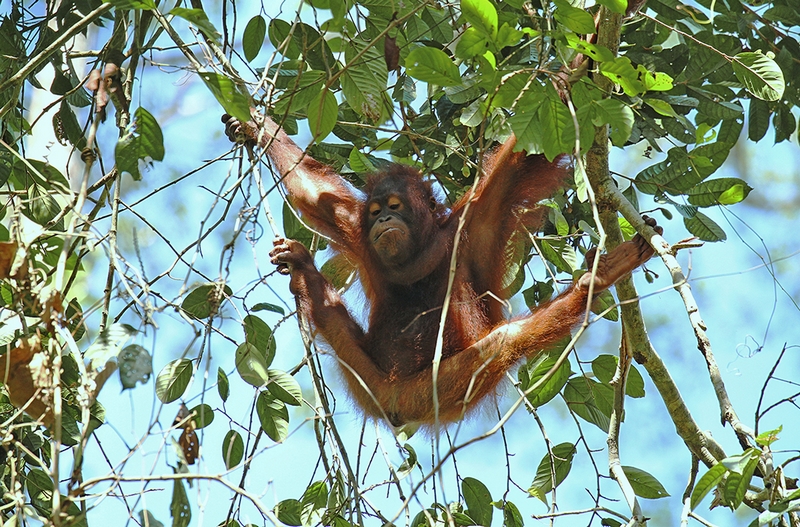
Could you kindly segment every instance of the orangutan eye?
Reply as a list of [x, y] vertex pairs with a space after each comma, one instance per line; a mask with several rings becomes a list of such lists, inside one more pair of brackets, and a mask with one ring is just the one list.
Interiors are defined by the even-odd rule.
[[377, 203], [371, 203], [369, 206], [369, 214], [372, 216], [377, 216], [380, 212], [381, 206]]
[[400, 199], [394, 196], [392, 196], [387, 200], [388, 205], [391, 210], [402, 210], [403, 206], [403, 205]]

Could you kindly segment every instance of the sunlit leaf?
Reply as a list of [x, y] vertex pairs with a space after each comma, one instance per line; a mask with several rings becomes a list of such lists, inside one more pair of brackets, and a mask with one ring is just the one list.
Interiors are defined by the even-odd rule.
[[746, 198], [752, 189], [745, 181], [738, 178], [719, 178], [702, 182], [687, 191], [688, 201], [693, 205], [700, 207], [706, 207], [720, 204], [725, 205], [729, 205], [740, 202]]
[[244, 123], [250, 120], [250, 100], [231, 79], [215, 72], [198, 72], [198, 74], [204, 82], [207, 87], [226, 112]]
[[467, 508], [466, 513], [479, 525], [489, 527], [492, 519], [494, 507], [493, 507], [491, 495], [487, 487], [480, 481], [474, 478], [467, 477], [462, 480], [462, 492]]
[[733, 57], [732, 64], [734, 72], [739, 80], [743, 83], [748, 91], [760, 99], [768, 101], [776, 101], [782, 98], [785, 88], [785, 83], [782, 70], [774, 60], [759, 52], [742, 52]]
[[327, 89], [322, 89], [318, 96], [314, 97], [309, 104], [307, 111], [309, 127], [312, 134], [316, 142], [320, 142], [328, 136], [336, 124], [338, 112], [338, 106], [335, 96]]
[[278, 442], [282, 441], [287, 437], [288, 433], [289, 416], [288, 411], [284, 403], [278, 400], [267, 391], [264, 391], [259, 394], [256, 404], [256, 408], [262, 429], [273, 441]]
[[690, 506], [693, 511], [697, 506], [710, 491], [713, 490], [728, 470], [723, 465], [718, 463], [709, 469], [697, 482], [692, 492], [690, 500]]
[[268, 370], [269, 383], [266, 386], [272, 394], [279, 400], [287, 404], [294, 406], [300, 406], [302, 403], [302, 394], [301, 389], [295, 378], [283, 371], [279, 370]]
[[548, 454], [543, 457], [538, 466], [536, 475], [528, 491], [530, 495], [537, 498], [546, 503], [546, 494], [562, 483], [569, 473], [571, 469], [573, 459], [577, 451], [576, 446], [571, 443], [562, 443], [552, 447], [552, 457]]
[[638, 468], [630, 466], [622, 466], [622, 469], [631, 485], [636, 495], [643, 498], [654, 499], [669, 497], [669, 494], [658, 480], [650, 474]]
[[156, 380], [156, 395], [162, 403], [166, 404], [176, 400], [182, 396], [188, 386], [193, 374], [193, 362], [188, 359], [177, 359], [167, 364], [159, 373]]
[[462, 14], [467, 20], [471, 26], [481, 33], [493, 39], [497, 36], [498, 28], [498, 15], [496, 10], [489, 0], [461, 0], [461, 8]]
[[442, 86], [455, 86], [461, 84], [461, 76], [457, 66], [452, 61], [449, 56], [439, 49], [423, 46], [414, 49], [410, 52], [405, 61], [407, 74], [421, 81]]

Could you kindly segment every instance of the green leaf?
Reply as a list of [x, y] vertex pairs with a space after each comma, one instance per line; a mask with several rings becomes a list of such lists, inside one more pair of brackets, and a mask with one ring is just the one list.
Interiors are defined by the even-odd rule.
[[288, 435], [289, 414], [284, 402], [278, 400], [268, 391], [262, 391], [257, 398], [256, 407], [262, 430], [275, 442], [283, 441]]
[[771, 112], [768, 104], [760, 99], [754, 98], [749, 101], [748, 116], [748, 138], [752, 141], [756, 142], [760, 140], [765, 136], [769, 126]]
[[796, 129], [796, 120], [788, 105], [779, 105], [773, 117], [773, 124], [775, 131], [775, 144], [783, 141], [789, 139]]
[[[667, 160], [661, 162], [646, 168], [636, 176], [635, 183], [638, 190], [644, 193], [653, 194], [660, 192], [666, 192], [673, 195], [681, 194], [701, 181], [707, 174], [697, 168], [694, 161], [683, 147], [675, 147], [669, 150]], [[704, 156], [696, 156], [699, 158]]]
[[489, 48], [489, 39], [481, 32], [473, 27], [468, 27], [459, 39], [456, 46], [455, 53], [457, 57], [467, 60], [471, 59], [477, 56], [483, 55]]
[[320, 269], [320, 273], [337, 289], [344, 287], [348, 282], [353, 274], [356, 272], [352, 262], [345, 257], [341, 253], [337, 253], [325, 262]]
[[752, 189], [745, 181], [738, 178], [719, 178], [702, 182], [687, 191], [687, 195], [689, 203], [698, 207], [705, 207], [717, 205], [729, 205], [737, 203], [745, 199]]
[[307, 114], [309, 127], [315, 142], [319, 143], [327, 137], [336, 125], [338, 113], [338, 107], [335, 96], [327, 88], [323, 88], [321, 92], [309, 103]]
[[134, 114], [134, 121], [119, 140], [115, 148], [115, 158], [119, 172], [128, 172], [137, 181], [141, 179], [141, 175], [139, 167], [141, 160], [146, 164], [163, 160], [165, 153], [162, 131], [154, 117], [144, 108], [138, 107]]
[[641, 65], [637, 66], [637, 71], [639, 74], [639, 78], [644, 87], [645, 91], [670, 91], [673, 87], [673, 78], [664, 72], [651, 72]]
[[359, 115], [363, 116], [376, 123], [381, 123], [391, 110], [385, 94], [387, 88], [388, 74], [383, 57], [383, 53], [377, 48], [352, 39], [345, 47], [345, 58], [347, 63], [342, 76], [342, 91], [347, 102]]
[[627, 95], [632, 96], [638, 95], [644, 93], [645, 89], [644, 85], [640, 79], [640, 73], [637, 69], [633, 67], [629, 58], [624, 57], [617, 57], [611, 61], [604, 62], [599, 65], [599, 69], [602, 74], [621, 86]]
[[16, 190], [27, 190], [34, 186], [41, 187], [38, 192], [49, 191], [54, 191], [63, 194], [68, 194], [70, 186], [69, 180], [54, 166], [46, 162], [34, 159], [26, 159], [25, 164], [16, 158], [13, 163], [12, 172], [4, 176], [2, 180], [4, 184], [10, 178], [13, 183]]
[[647, 105], [654, 109], [657, 113], [663, 116], [670, 117], [677, 117], [677, 114], [670, 104], [668, 102], [658, 99], [647, 98], [643, 100]]
[[498, 34], [495, 40], [495, 45], [497, 49], [501, 49], [512, 46], [516, 46], [526, 34], [531, 36], [540, 34], [531, 28], [525, 28], [526, 31], [524, 32], [513, 27], [506, 22], [504, 22], [500, 27]]
[[756, 443], [761, 446], [768, 446], [770, 445], [779, 439], [779, 435], [782, 431], [783, 427], [782, 425], [775, 429], [762, 432], [755, 438]]
[[103, 367], [110, 359], [115, 358], [121, 353], [123, 344], [137, 333], [136, 329], [127, 324], [116, 323], [109, 326], [99, 334], [97, 338], [84, 353], [84, 359], [88, 361], [91, 369], [97, 370]]
[[573, 7], [566, 0], [556, 0], [554, 4], [558, 7], [553, 14], [556, 20], [572, 31], [579, 34], [591, 34], [595, 33], [595, 24], [593, 16], [585, 10]]
[[183, 395], [193, 375], [193, 364], [191, 360], [187, 359], [177, 359], [167, 364], [159, 373], [156, 380], [156, 395], [162, 403], [167, 404], [176, 400]]
[[627, 0], [600, 0], [597, 2], [601, 5], [605, 6], [613, 12], [620, 14], [625, 14], [627, 10], [628, 4]]
[[214, 412], [210, 405], [203, 403], [192, 408], [189, 412], [193, 419], [196, 429], [204, 428], [213, 422], [214, 418]]
[[262, 320], [258, 317], [253, 315], [247, 315], [243, 321], [243, 326], [245, 334], [245, 341], [255, 346], [264, 357], [268, 367], [271, 364], [276, 352], [276, 342], [271, 328]]
[[669, 497], [669, 494], [658, 480], [650, 474], [638, 468], [630, 466], [622, 466], [622, 469], [631, 485], [636, 495], [642, 498], [655, 499]]
[[256, 57], [260, 51], [264, 43], [267, 29], [267, 23], [261, 15], [256, 15], [250, 19], [245, 28], [242, 40], [242, 46], [245, 57], [248, 62], [252, 62]]
[[684, 225], [690, 233], [702, 240], [711, 242], [724, 241], [727, 237], [723, 229], [709, 217], [698, 211], [692, 218], [684, 218]]
[[723, 459], [720, 463], [732, 472], [742, 473], [746, 472], [746, 468], [752, 460], [760, 455], [760, 451], [752, 447], [741, 453], [729, 456]]
[[547, 101], [547, 95], [538, 83], [533, 83], [531, 91], [525, 93], [517, 107], [517, 112], [509, 119], [509, 123], [517, 138], [517, 149], [525, 151], [530, 154], [539, 153], [543, 153], [543, 127], [538, 115], [540, 109]]
[[283, 307], [274, 304], [262, 302], [260, 303], [254, 304], [250, 310], [251, 312], [266, 311], [277, 313], [281, 315], [285, 315], [285, 311]]
[[540, 246], [544, 259], [548, 262], [554, 265], [561, 271], [571, 274], [578, 267], [575, 255], [574, 249], [562, 239], [541, 239]]
[[[569, 362], [565, 361], [538, 389], [528, 394], [527, 398], [534, 408], [538, 408], [553, 399], [563, 389], [572, 373]], [[521, 389], [527, 392], [534, 384], [542, 379], [554, 366], [558, 358], [558, 354], [555, 350], [547, 354], [541, 354], [534, 359], [530, 360], [518, 370], [518, 377], [521, 382]], [[563, 350], [563, 345], [557, 347]]]
[[619, 321], [619, 312], [616, 305], [617, 303], [610, 291], [606, 290], [600, 293], [592, 300], [591, 311], [595, 314], [600, 315], [607, 320], [614, 322]]
[[152, 357], [146, 349], [139, 345], [133, 344], [122, 349], [118, 356], [118, 365], [120, 378], [123, 390], [134, 388], [137, 382], [144, 384], [148, 381], [152, 372]]
[[283, 371], [273, 369], [268, 371], [269, 382], [266, 386], [275, 398], [287, 404], [294, 406], [300, 406], [302, 403], [302, 394], [301, 389], [295, 378]]
[[[303, 49], [302, 44], [302, 38], [295, 37], [296, 33], [292, 31], [292, 25], [287, 22], [276, 17], [272, 19], [269, 25], [268, 32], [269, 40], [274, 47], [288, 59], [295, 59], [299, 57]], [[289, 37], [291, 33], [292, 38]]]
[[190, 316], [199, 320], [203, 320], [217, 314], [221, 305], [226, 299], [231, 297], [233, 293], [229, 286], [226, 285], [220, 290], [219, 284], [211, 283], [199, 287], [191, 291], [186, 297], [181, 304], [181, 308]]
[[536, 475], [528, 491], [530, 495], [537, 498], [546, 503], [546, 494], [556, 487], [561, 484], [568, 475], [571, 469], [573, 459], [577, 451], [576, 446], [571, 443], [562, 443], [552, 447], [552, 460], [549, 454], [545, 455], [540, 462], [537, 469]]
[[229, 380], [227, 374], [221, 369], [223, 368], [218, 368], [217, 377], [217, 381], [218, 393], [223, 402], [227, 401], [230, 394]]
[[59, 111], [54, 117], [54, 121], [57, 115], [64, 134], [69, 142], [79, 149], [81, 149], [87, 145], [84, 137], [82, 128], [78, 122], [75, 114], [70, 105], [66, 100], [62, 100]]
[[635, 120], [633, 111], [629, 106], [616, 99], [606, 98], [595, 103], [595, 119], [592, 120], [596, 127], [609, 124], [611, 128], [610, 136], [613, 144], [620, 147], [624, 146], [630, 137], [633, 126]]
[[732, 62], [733, 69], [736, 76], [750, 93], [762, 100], [769, 101], [776, 101], [782, 98], [785, 88], [785, 83], [782, 70], [774, 60], [759, 52], [742, 52], [734, 56]]
[[198, 74], [204, 82], [206, 86], [211, 92], [226, 112], [242, 122], [248, 122], [250, 119], [250, 98], [241, 92], [238, 86], [229, 78], [214, 72], [199, 72]]
[[139, 525], [151, 527], [164, 527], [163, 523], [157, 520], [155, 516], [147, 509], [141, 509], [139, 512], [139, 516], [140, 520]]
[[302, 510], [302, 506], [299, 500], [293, 499], [287, 499], [278, 503], [274, 510], [274, 511], [280, 522], [286, 525], [299, 527], [303, 525], [301, 517]]
[[730, 102], [721, 100], [718, 94], [698, 88], [689, 86], [687, 90], [696, 95], [698, 100], [697, 111], [706, 116], [721, 120], [729, 120], [740, 119], [744, 111], [742, 106], [738, 101]]
[[[567, 33], [565, 37], [567, 41], [567, 46], [589, 57], [596, 62], [614, 61], [614, 54], [607, 48], [601, 45], [595, 44], [582, 39], [579, 36], [572, 33]], [[617, 0], [607, 0], [611, 3], [617, 3]], [[621, 2], [626, 3], [626, 0], [618, 0]]]
[[324, 481], [318, 481], [311, 484], [304, 493], [301, 499], [303, 525], [313, 525], [319, 523], [319, 517], [326, 507], [328, 499], [328, 493], [327, 486]]
[[[730, 472], [725, 482], [725, 487], [723, 492], [724, 500], [732, 510], [736, 510], [742, 502], [746, 492], [750, 484], [755, 470], [759, 461], [759, 451], [755, 449], [750, 449], [741, 455], [748, 460], [739, 470]], [[725, 465], [728, 458], [720, 463]], [[729, 470], [732, 468], [728, 466]]]
[[222, 443], [222, 457], [226, 467], [229, 470], [237, 466], [243, 458], [244, 454], [244, 444], [241, 436], [236, 430], [229, 430], [225, 436]]
[[348, 160], [350, 167], [354, 172], [363, 174], [364, 173], [371, 173], [376, 172], [376, 169], [368, 157], [357, 148], [354, 147], [351, 151]]
[[419, 80], [444, 87], [449, 86], [455, 86], [462, 83], [461, 76], [458, 68], [452, 61], [449, 56], [442, 51], [431, 47], [422, 46], [412, 50], [408, 55], [405, 61], [407, 74]]
[[692, 491], [690, 502], [690, 506], [691, 510], [694, 510], [708, 493], [715, 488], [727, 471], [727, 470], [723, 464], [719, 463], [709, 469], [699, 480]]
[[542, 106], [540, 110], [541, 125], [547, 132], [541, 137], [545, 155], [550, 162], [557, 156], [563, 153], [568, 153], [574, 151], [576, 134], [575, 124], [567, 106], [563, 103], [554, 89], [548, 89], [548, 99]]
[[219, 41], [221, 35], [216, 29], [209, 19], [203, 9], [195, 8], [187, 8], [175, 7], [168, 13], [180, 17], [194, 25], [208, 38], [215, 41]]
[[487, 0], [461, 0], [461, 8], [462, 14], [472, 27], [484, 35], [493, 39], [497, 36], [498, 28], [498, 15], [494, 6]]
[[480, 481], [474, 478], [466, 477], [462, 482], [462, 492], [467, 507], [466, 514], [479, 525], [489, 527], [493, 516], [493, 508], [491, 495], [487, 487]]
[[263, 352], [258, 349], [252, 344], [245, 342], [237, 347], [235, 362], [236, 368], [243, 380], [254, 387], [260, 387], [266, 385], [269, 381], [268, 364]]
[[608, 385], [604, 385], [586, 377], [582, 376], [570, 379], [564, 389], [563, 396], [570, 410], [586, 421], [595, 425], [603, 431], [608, 433], [613, 397], [613, 391]]
[[507, 501], [503, 501], [503, 527], [524, 527], [524, 522], [523, 517], [517, 506], [513, 502]]
[[172, 499], [170, 509], [173, 520], [172, 527], [188, 527], [191, 522], [191, 509], [182, 478], [174, 480]]
[[306, 248], [310, 248], [313, 240], [314, 234], [301, 223], [296, 214], [290, 207], [287, 201], [284, 201], [282, 213], [283, 221], [283, 228], [286, 238], [296, 240], [303, 244]]

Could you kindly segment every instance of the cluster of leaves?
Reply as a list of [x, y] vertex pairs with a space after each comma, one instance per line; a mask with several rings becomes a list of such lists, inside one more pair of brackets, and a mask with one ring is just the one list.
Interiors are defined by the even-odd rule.
[[[272, 111], [290, 132], [296, 120], [306, 118], [319, 147], [313, 153], [340, 167], [357, 172], [370, 167], [356, 152], [323, 142], [330, 132], [349, 144], [389, 150], [395, 159], [420, 163], [454, 192], [473, 177], [477, 151], [484, 140], [502, 140], [513, 130], [522, 149], [553, 157], [591, 147], [595, 126], [610, 125], [613, 144], [624, 146], [644, 141], [666, 157], [632, 178], [636, 189], [683, 215], [687, 229], [703, 240], [716, 241], [726, 238], [723, 230], [698, 209], [743, 200], [752, 188], [739, 178], [710, 179], [739, 139], [745, 118], [744, 100], [749, 100], [749, 139], [762, 139], [772, 117], [778, 142], [787, 139], [796, 127], [791, 112], [798, 90], [789, 80], [796, 67], [797, 45], [790, 32], [779, 31], [791, 7], [768, 9], [769, 17], [738, 1], [727, 1], [711, 10], [712, 20], [703, 20], [698, 7], [663, 1], [649, 6], [648, 12], [624, 24], [621, 56], [583, 36], [594, 31], [594, 20], [588, 12], [557, 1], [552, 29], [545, 24], [550, 6], [533, 16], [514, 1], [495, 5], [488, 0], [470, 0], [461, 3], [461, 11], [409, 4], [396, 11], [373, 2], [356, 3], [370, 11], [363, 28], [358, 28], [334, 7], [324, 29], [341, 37], [329, 40], [308, 24], [251, 20], [244, 34], [244, 48], [252, 48], [267, 24], [269, 39], [285, 58], [265, 72], [279, 90], [272, 101]], [[419, 81], [429, 84], [428, 97], [419, 114], [404, 112], [404, 133], [381, 141], [367, 129], [350, 125], [355, 119], [379, 124], [388, 117], [392, 102], [402, 107], [416, 100]], [[602, 93], [587, 75], [574, 82], [576, 68], [588, 57], [592, 68], [618, 85], [616, 93]], [[402, 64], [388, 102], [388, 74], [383, 62]], [[453, 22], [468, 24], [462, 34], [453, 31]], [[773, 41], [763, 38], [763, 25], [769, 26]]]

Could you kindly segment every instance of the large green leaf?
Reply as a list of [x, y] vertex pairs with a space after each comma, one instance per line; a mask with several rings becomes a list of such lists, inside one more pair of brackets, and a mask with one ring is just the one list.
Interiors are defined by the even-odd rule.
[[226, 467], [229, 470], [239, 464], [243, 458], [244, 452], [244, 444], [241, 436], [236, 430], [229, 430], [225, 436], [222, 443], [222, 457]]
[[199, 72], [198, 74], [211, 92], [226, 112], [240, 121], [245, 122], [250, 121], [250, 101], [249, 96], [245, 95], [231, 79], [215, 72]]
[[622, 469], [637, 496], [649, 499], [658, 499], [671, 496], [663, 486], [654, 476], [643, 470], [630, 466], [622, 466]]
[[320, 142], [328, 136], [336, 124], [338, 112], [338, 107], [335, 96], [327, 88], [323, 88], [321, 92], [310, 101], [308, 108], [308, 124], [315, 141]]
[[363, 116], [376, 123], [382, 122], [390, 110], [389, 104], [385, 94], [388, 74], [381, 51], [375, 47], [353, 39], [345, 47], [345, 57], [347, 62], [342, 77], [342, 91], [350, 107]]
[[571, 469], [573, 459], [577, 451], [576, 446], [571, 443], [562, 443], [552, 447], [552, 459], [549, 453], [543, 457], [538, 466], [536, 475], [528, 491], [530, 495], [537, 498], [546, 503], [545, 495], [564, 481]]
[[188, 359], [177, 359], [167, 364], [159, 373], [156, 380], [156, 395], [162, 403], [166, 404], [176, 400], [183, 395], [191, 379], [193, 372], [193, 362]]
[[733, 57], [732, 64], [735, 75], [744, 85], [748, 91], [760, 99], [768, 101], [775, 101], [780, 100], [786, 87], [782, 70], [774, 60], [759, 52], [742, 52]]
[[257, 413], [260, 421], [262, 430], [275, 442], [283, 441], [288, 435], [289, 413], [284, 403], [276, 398], [268, 391], [262, 391], [257, 398], [256, 407]]
[[422, 81], [442, 86], [455, 86], [461, 84], [461, 75], [458, 68], [452, 61], [449, 56], [439, 49], [423, 46], [412, 50], [405, 60], [406, 68], [408, 75]]
[[744, 180], [737, 178], [720, 178], [706, 181], [705, 181], [688, 190], [687, 193], [689, 203], [698, 207], [705, 207], [717, 205], [729, 205], [737, 203], [745, 199], [752, 189]]
[[252, 62], [256, 57], [262, 48], [266, 34], [267, 28], [266, 20], [260, 15], [256, 15], [250, 19], [245, 28], [242, 40], [242, 47], [246, 60]]
[[690, 218], [684, 218], [684, 224], [688, 231], [702, 240], [713, 242], [726, 240], [727, 237], [723, 229], [709, 217], [700, 212], [696, 212], [694, 216]]
[[[536, 390], [526, 395], [530, 403], [536, 409], [554, 398], [563, 389], [572, 373], [569, 361], [564, 361], [549, 378]], [[541, 354], [536, 358], [521, 366], [518, 371], [518, 377], [520, 381], [520, 388], [526, 392], [539, 381], [554, 367], [558, 357], [558, 353]]]
[[498, 16], [497, 11], [489, 0], [461, 0], [461, 8], [462, 14], [472, 26], [475, 29], [482, 34], [493, 39], [497, 36], [498, 28]]
[[462, 492], [467, 507], [466, 514], [479, 526], [490, 527], [494, 508], [489, 490], [482, 482], [474, 478], [467, 477], [462, 480]]

